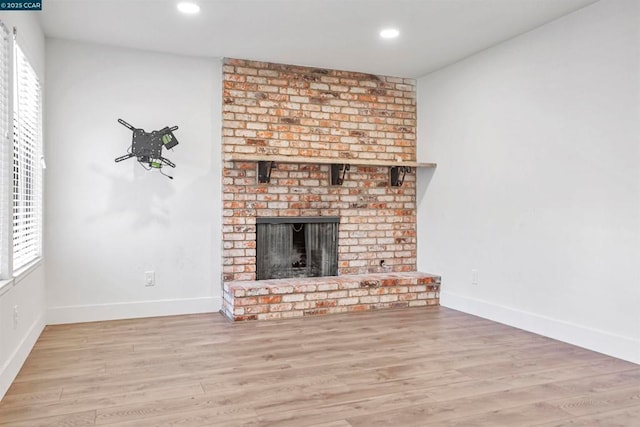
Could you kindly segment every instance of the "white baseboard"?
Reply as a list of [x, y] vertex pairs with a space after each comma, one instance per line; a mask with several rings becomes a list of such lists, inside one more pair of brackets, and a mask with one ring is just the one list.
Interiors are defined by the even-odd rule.
[[41, 315], [32, 325], [29, 330], [16, 349], [10, 356], [5, 364], [0, 370], [0, 401], [6, 393], [19, 372], [31, 351], [43, 330], [45, 326], [44, 315]]
[[146, 301], [89, 305], [49, 307], [47, 313], [47, 324], [62, 324], [123, 319], [201, 313], [216, 312], [221, 309], [221, 297], [209, 297], [163, 300]]
[[496, 304], [491, 302], [450, 293], [442, 291], [440, 302], [442, 306], [474, 315], [541, 335], [591, 350], [638, 364], [640, 364], [640, 339], [634, 339], [587, 327]]

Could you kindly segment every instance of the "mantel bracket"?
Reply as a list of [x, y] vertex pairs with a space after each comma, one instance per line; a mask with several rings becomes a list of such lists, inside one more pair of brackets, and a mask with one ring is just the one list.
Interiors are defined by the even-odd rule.
[[271, 175], [272, 170], [276, 166], [274, 161], [258, 161], [258, 172], [257, 170], [258, 178], [258, 183], [269, 183]]
[[399, 187], [403, 185], [406, 175], [406, 174], [411, 172], [411, 167], [407, 166], [393, 166], [389, 168], [390, 176], [390, 185], [393, 187]]
[[350, 170], [350, 164], [331, 164], [330, 177], [331, 185], [342, 185], [346, 174], [346, 172]]

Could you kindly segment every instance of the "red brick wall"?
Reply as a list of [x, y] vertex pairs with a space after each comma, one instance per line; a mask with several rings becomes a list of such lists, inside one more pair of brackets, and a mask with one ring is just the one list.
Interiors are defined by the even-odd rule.
[[[416, 138], [415, 80], [341, 71], [231, 59], [226, 59], [224, 66], [223, 126], [223, 152], [299, 156], [311, 159], [320, 156], [364, 162], [375, 160], [415, 160]], [[380, 259], [393, 271], [412, 271], [416, 269], [416, 200], [415, 173], [408, 174], [402, 187], [389, 187], [388, 167], [352, 166], [342, 186], [331, 186], [329, 182], [329, 166], [303, 163], [285, 164], [280, 162], [271, 174], [271, 183], [257, 183], [255, 162], [225, 161], [223, 169], [223, 280], [255, 280], [256, 216], [339, 216], [339, 274], [359, 274], [380, 271]]]

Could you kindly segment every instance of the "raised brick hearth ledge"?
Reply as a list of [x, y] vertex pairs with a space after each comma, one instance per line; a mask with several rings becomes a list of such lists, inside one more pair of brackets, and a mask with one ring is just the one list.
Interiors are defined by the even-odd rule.
[[422, 272], [400, 272], [322, 277], [251, 281], [231, 281], [224, 284], [223, 306], [222, 313], [227, 317], [235, 321], [277, 319], [390, 308], [418, 307], [439, 305], [440, 277]]

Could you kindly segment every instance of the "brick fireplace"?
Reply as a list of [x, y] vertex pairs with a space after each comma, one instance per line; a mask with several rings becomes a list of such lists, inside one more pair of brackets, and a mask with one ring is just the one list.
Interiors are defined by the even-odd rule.
[[[233, 284], [245, 288], [256, 279], [256, 257], [257, 223], [263, 218], [333, 217], [339, 218], [337, 271], [339, 276], [416, 272], [416, 190], [415, 173], [407, 173], [401, 186], [390, 186], [388, 163], [416, 162], [416, 96], [414, 80], [352, 72], [226, 58], [223, 68], [223, 277], [228, 294], [233, 296]], [[345, 180], [339, 185], [331, 185], [330, 169], [334, 159], [336, 164], [349, 164], [349, 171], [341, 170]], [[268, 163], [269, 182], [260, 183], [258, 177], [258, 160], [275, 159], [274, 163]], [[224, 312], [232, 318], [244, 316], [245, 310], [234, 310], [233, 304], [225, 300]], [[266, 286], [268, 281], [258, 281], [258, 288]], [[314, 286], [321, 287], [322, 280], [315, 279]], [[431, 289], [431, 299], [436, 300], [436, 291]]]

